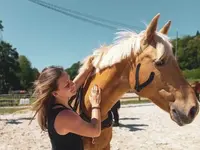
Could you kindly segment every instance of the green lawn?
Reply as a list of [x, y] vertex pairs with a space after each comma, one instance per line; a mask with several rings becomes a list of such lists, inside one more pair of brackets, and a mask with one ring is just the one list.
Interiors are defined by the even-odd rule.
[[22, 113], [20, 112], [29, 108], [19, 108], [15, 107], [11, 108], [12, 107], [8, 108], [0, 107], [0, 114], [5, 114], [18, 113]]
[[196, 81], [200, 81], [200, 79], [188, 79], [186, 80], [190, 83], [192, 83]]

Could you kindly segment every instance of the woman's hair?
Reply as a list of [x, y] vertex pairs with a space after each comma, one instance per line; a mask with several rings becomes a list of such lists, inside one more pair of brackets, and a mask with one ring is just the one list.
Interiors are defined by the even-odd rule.
[[38, 122], [42, 130], [45, 131], [48, 127], [48, 116], [49, 108], [50, 110], [52, 105], [55, 101], [55, 97], [52, 94], [52, 93], [55, 89], [56, 91], [58, 86], [57, 83], [58, 79], [59, 79], [64, 71], [63, 67], [51, 66], [42, 70], [42, 71], [38, 78], [35, 82], [34, 84], [35, 88], [33, 95], [36, 99], [34, 103], [33, 102], [31, 110], [35, 111], [33, 118], [38, 114]]

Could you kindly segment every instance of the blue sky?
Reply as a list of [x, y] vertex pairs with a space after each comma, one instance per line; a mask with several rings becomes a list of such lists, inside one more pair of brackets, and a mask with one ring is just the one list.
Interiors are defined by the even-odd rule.
[[[0, 20], [2, 20], [4, 26], [3, 39], [11, 43], [16, 48], [20, 55], [26, 55], [31, 62], [33, 66], [40, 70], [49, 65], [60, 65], [65, 68], [69, 67], [74, 63], [81, 60], [89, 54], [96, 48], [103, 44], [109, 44], [114, 40], [116, 30], [112, 30], [81, 21], [43, 7], [35, 4], [27, 0], [0, 0]], [[105, 0], [98, 1], [90, 0], [44, 0], [46, 1], [62, 7], [68, 8], [77, 11], [106, 19], [121, 22], [132, 26], [136, 26], [141, 28], [145, 28], [144, 22], [148, 23], [157, 13], [161, 14], [159, 22], [159, 27], [161, 27], [169, 20], [173, 21], [169, 34], [170, 37], [175, 37], [177, 29], [181, 36], [189, 34], [194, 35], [198, 29], [200, 31], [200, 8], [199, 10], [200, 0], [170, 0], [166, 1], [162, 0]]]

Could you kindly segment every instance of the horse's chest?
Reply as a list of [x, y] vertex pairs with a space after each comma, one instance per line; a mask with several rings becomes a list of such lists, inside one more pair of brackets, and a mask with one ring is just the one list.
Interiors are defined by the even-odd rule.
[[91, 138], [84, 137], [83, 139], [84, 143], [84, 150], [101, 150], [108, 146], [110, 143], [112, 136], [112, 127], [108, 128], [107, 128], [103, 130], [102, 131], [101, 135], [98, 137], [94, 138], [94, 145], [92, 142], [93, 139]]

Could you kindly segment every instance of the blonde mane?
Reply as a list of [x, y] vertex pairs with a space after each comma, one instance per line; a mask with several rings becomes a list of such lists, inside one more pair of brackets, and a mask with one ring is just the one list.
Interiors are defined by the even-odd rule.
[[[114, 40], [113, 44], [109, 46], [102, 46], [94, 51], [92, 55], [94, 56], [93, 64], [96, 69], [96, 73], [97, 72], [108, 67], [112, 66], [117, 63], [121, 62], [122, 60], [127, 58], [131, 56], [132, 52], [134, 56], [141, 52], [140, 44], [141, 40], [145, 35], [145, 31], [143, 31], [138, 34], [136, 32], [128, 31], [122, 31], [115, 33], [118, 35]], [[168, 37], [162, 33], [156, 32], [155, 35], [155, 40], [158, 42], [156, 47], [157, 49], [157, 55], [158, 55], [157, 59], [163, 58], [167, 55], [171, 54], [172, 50], [172, 46], [170, 42]], [[87, 68], [86, 64], [84, 62], [88, 59], [86, 58], [83, 62], [83, 64], [79, 71], [81, 72]]]

